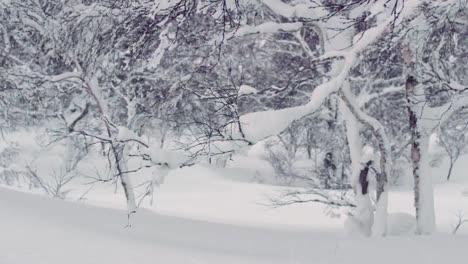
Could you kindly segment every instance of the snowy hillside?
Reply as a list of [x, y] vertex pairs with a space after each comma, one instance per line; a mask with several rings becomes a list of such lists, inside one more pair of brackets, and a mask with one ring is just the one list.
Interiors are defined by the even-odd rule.
[[[379, 263], [387, 264], [400, 263], [442, 263], [447, 262], [462, 263], [466, 258], [466, 247], [468, 236], [436, 235], [432, 237], [425, 237], [351, 238], [331, 232], [298, 228], [293, 230], [289, 229], [239, 225], [232, 225], [172, 216], [167, 216], [143, 210], [132, 218], [132, 227], [126, 228], [126, 220], [125, 211], [95, 207], [12, 191], [2, 188], [0, 192], [0, 206], [2, 213], [0, 220], [0, 263], [4, 264], [45, 263], [112, 263], [121, 264], [162, 262], [167, 263], [338, 263], [350, 262], [373, 263], [379, 258]], [[362, 256], [362, 249], [370, 250], [364, 259]]]

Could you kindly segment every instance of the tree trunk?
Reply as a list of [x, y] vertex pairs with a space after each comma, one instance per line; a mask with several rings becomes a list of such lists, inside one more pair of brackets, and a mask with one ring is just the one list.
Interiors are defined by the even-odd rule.
[[353, 116], [356, 121], [354, 122], [359, 122], [364, 125], [370, 130], [377, 140], [380, 154], [380, 172], [378, 172], [376, 176], [377, 184], [377, 191], [376, 214], [375, 220], [372, 229], [372, 234], [384, 236], [387, 230], [387, 212], [388, 202], [386, 189], [388, 181], [388, 175], [390, 174], [391, 158], [391, 152], [389, 143], [383, 126], [379, 121], [368, 115], [360, 110], [347, 82], [345, 82], [340, 92], [342, 101]]
[[356, 209], [352, 216], [351, 215], [347, 221], [352, 222], [354, 226], [357, 226], [360, 231], [361, 235], [368, 236], [372, 235], [372, 227], [374, 223], [374, 217], [373, 213], [374, 209], [368, 192], [368, 169], [362, 167], [361, 160], [362, 148], [362, 144], [359, 132], [359, 125], [355, 117], [347, 106], [345, 102], [341, 101], [340, 106], [340, 110], [345, 120], [347, 140], [349, 149], [350, 150], [351, 164], [352, 169], [350, 182], [354, 190], [356, 197]]
[[359, 181], [361, 188], [362, 195], [367, 195], [368, 193], [368, 184], [369, 186], [368, 177], [368, 173], [372, 162], [370, 161], [369, 160], [361, 170], [359, 176]]
[[74, 144], [73, 135], [69, 134], [68, 134], [65, 141], [66, 149], [65, 155], [64, 164], [65, 173], [69, 172], [72, 170], [73, 164], [73, 160], [75, 156], [76, 148], [76, 147]]
[[[75, 130], [76, 125], [84, 118], [85, 118], [89, 111], [90, 104], [88, 103], [85, 104], [84, 107], [81, 107], [75, 103], [72, 102], [68, 109], [62, 115], [67, 127], [66, 149], [64, 165], [65, 173], [67, 173], [73, 170], [75, 165], [75, 159], [79, 151], [78, 147], [80, 146], [79, 137], [72, 134]], [[85, 143], [85, 150], [87, 147]]]
[[431, 234], [435, 228], [435, 219], [432, 183], [429, 167], [429, 159], [428, 155], [429, 147], [429, 138], [421, 133], [423, 129], [420, 121], [417, 115], [419, 109], [415, 95], [420, 94], [424, 94], [416, 79], [412, 76], [408, 76], [406, 82], [406, 89], [407, 107], [410, 132], [411, 132], [411, 157], [413, 170], [414, 186], [414, 202], [416, 214], [417, 226], [417, 234]]
[[452, 156], [449, 156], [450, 163], [448, 172], [447, 177], [447, 181], [449, 181], [451, 176], [452, 171], [454, 164], [454, 160]]
[[127, 162], [126, 157], [128, 157], [126, 152], [126, 148], [125, 143], [112, 143], [112, 149], [114, 153], [115, 163], [117, 174], [120, 178], [121, 184], [124, 190], [125, 196], [126, 197], [128, 214], [135, 213], [137, 209], [135, 196], [133, 188], [129, 176]]

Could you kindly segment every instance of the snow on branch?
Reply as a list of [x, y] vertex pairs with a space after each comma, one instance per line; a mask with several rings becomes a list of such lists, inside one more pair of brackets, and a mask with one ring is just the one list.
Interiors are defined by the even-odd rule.
[[24, 17], [22, 19], [23, 24], [32, 28], [38, 31], [39, 33], [44, 34], [46, 31], [46, 29], [38, 23], [32, 19], [31, 19]]
[[[414, 1], [407, 4], [404, 10], [400, 14], [397, 20], [392, 16], [389, 17], [380, 24], [363, 32], [360, 36], [356, 36], [352, 47], [348, 50], [344, 52], [335, 52], [327, 54], [325, 58], [338, 57], [342, 58], [342, 66], [338, 74], [329, 81], [322, 84], [316, 87], [311, 94], [309, 102], [305, 105], [276, 110], [269, 110], [245, 114], [239, 118], [244, 136], [244, 138], [252, 142], [257, 142], [270, 136], [278, 134], [287, 128], [293, 122], [315, 112], [329, 95], [340, 90], [344, 82], [348, 77], [351, 70], [359, 61], [360, 54], [368, 47], [379, 39], [388, 32], [390, 27], [396, 22], [400, 22], [405, 18], [413, 14], [420, 1]], [[292, 9], [288, 9], [289, 5], [285, 4], [278, 0], [273, 1], [263, 1], [266, 5], [282, 14], [281, 10], [289, 10], [283, 15], [288, 15], [288, 12], [297, 12]], [[368, 123], [374, 125], [375, 121], [365, 118]]]
[[246, 139], [252, 142], [257, 142], [270, 136], [278, 134], [284, 130], [293, 122], [301, 118], [318, 110], [327, 97], [332, 93], [337, 92], [340, 88], [348, 75], [351, 68], [355, 64], [356, 57], [351, 53], [345, 60], [341, 73], [330, 81], [317, 86], [311, 94], [309, 102], [305, 105], [277, 110], [261, 111], [247, 114], [240, 117], [240, 122]]
[[241, 27], [235, 32], [233, 37], [238, 37], [255, 34], [269, 33], [284, 32], [292, 32], [297, 31], [301, 29], [303, 25], [301, 22], [288, 23], [266, 22], [265, 23], [255, 26], [246, 25]]
[[79, 72], [67, 72], [60, 74], [46, 77], [47, 81], [54, 82], [58, 82], [67, 80], [75, 78], [81, 80], [81, 73]]
[[275, 13], [284, 17], [289, 18], [301, 17], [304, 18], [317, 18], [315, 13], [311, 7], [310, 5], [302, 3], [303, 4], [292, 5], [284, 3], [282, 0], [261, 0], [261, 2], [269, 8]]

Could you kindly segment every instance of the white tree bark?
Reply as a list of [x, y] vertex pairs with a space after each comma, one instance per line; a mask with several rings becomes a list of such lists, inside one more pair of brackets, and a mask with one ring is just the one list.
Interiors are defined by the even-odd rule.
[[[372, 226], [372, 234], [382, 236], [386, 234], [387, 230], [387, 210], [388, 206], [387, 191], [387, 184], [390, 173], [391, 161], [391, 151], [389, 142], [383, 125], [377, 120], [361, 111], [353, 95], [350, 90], [349, 83], [345, 83], [341, 89], [342, 101], [347, 107], [349, 111], [354, 117], [356, 121], [358, 121], [372, 131], [378, 142], [378, 147], [380, 155], [380, 171], [376, 174], [377, 186], [377, 199], [375, 221]], [[361, 171], [363, 170], [362, 166], [371, 160], [363, 156], [361, 162]], [[371, 154], [365, 153], [368, 157]]]
[[432, 177], [429, 166], [429, 134], [433, 127], [433, 121], [428, 120], [424, 121], [420, 119], [423, 111], [421, 104], [416, 97], [418, 95], [424, 95], [424, 90], [422, 86], [417, 83], [416, 79], [412, 76], [408, 76], [406, 83], [407, 108], [409, 117], [409, 125], [411, 133], [411, 157], [413, 169], [414, 187], [414, 202], [416, 214], [417, 226], [417, 234], [430, 234], [434, 232], [435, 228], [435, 215], [433, 191]]
[[350, 215], [348, 221], [352, 222], [355, 226], [355, 230], [360, 230], [361, 235], [368, 236], [372, 235], [372, 227], [374, 223], [374, 210], [367, 188], [363, 187], [359, 179], [361, 170], [363, 169], [361, 157], [362, 151], [362, 144], [359, 132], [359, 123], [354, 115], [343, 100], [340, 100], [340, 110], [345, 121], [347, 141], [350, 152], [352, 173], [351, 178], [351, 184], [354, 190], [356, 198], [356, 209], [353, 215]]

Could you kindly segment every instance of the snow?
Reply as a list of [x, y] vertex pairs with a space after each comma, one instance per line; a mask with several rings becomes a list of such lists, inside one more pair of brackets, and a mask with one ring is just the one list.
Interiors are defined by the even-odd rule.
[[374, 161], [375, 157], [374, 150], [371, 145], [365, 145], [362, 150], [361, 163], [365, 163], [364, 164], [370, 161]]
[[369, 195], [356, 194], [356, 209], [353, 214], [349, 214], [344, 224], [344, 227], [347, 234], [353, 236], [370, 236], [372, 233], [372, 227], [374, 222], [374, 218], [373, 207]]
[[117, 129], [118, 129], [118, 133], [116, 137], [116, 140], [119, 141], [124, 141], [137, 140], [139, 137], [132, 131], [126, 127], [122, 126], [118, 126]]
[[289, 23], [287, 23], [265, 22], [265, 23], [255, 26], [251, 26], [247, 25], [243, 26], [236, 31], [234, 35], [234, 37], [238, 37], [252, 34], [273, 33], [284, 31], [289, 32], [297, 31], [301, 29], [303, 25], [299, 22]]
[[46, 31], [45, 28], [38, 23], [32, 19], [27, 18], [23, 17], [22, 20], [23, 23], [28, 26], [36, 30], [41, 33], [44, 33]]
[[162, 30], [160, 34], [161, 44], [159, 45], [157, 50], [152, 54], [152, 58], [149, 61], [148, 69], [149, 68], [157, 68], [160, 64], [166, 50], [170, 48], [171, 44], [169, 33], [168, 29], [167, 28], [163, 30]]
[[48, 79], [48, 81], [54, 82], [58, 82], [64, 80], [72, 79], [74, 78], [78, 80], [81, 78], [81, 73], [79, 72], [64, 72], [64, 73], [53, 76], [50, 76]]
[[[392, 160], [390, 145], [385, 129], [379, 121], [362, 111], [357, 105], [358, 104], [351, 91], [348, 82], [346, 82], [341, 89], [343, 102], [346, 102], [349, 109], [362, 124], [371, 128], [374, 135], [377, 138], [382, 162], [380, 162], [382, 173], [385, 173], [385, 177], [388, 178], [391, 174], [390, 168]], [[377, 235], [386, 235], [387, 219], [387, 209], [388, 207], [387, 194], [383, 193], [377, 203], [375, 217], [375, 222], [372, 223], [372, 234]], [[361, 164], [364, 164], [372, 160], [375, 160], [374, 155], [374, 150], [369, 146], [365, 146], [362, 151], [363, 151], [361, 158]], [[388, 189], [387, 183], [387, 179], [382, 183], [384, 192]], [[358, 175], [355, 171], [353, 175]], [[361, 207], [358, 203], [358, 208]]]
[[247, 95], [255, 94], [259, 91], [253, 87], [246, 85], [241, 85], [238, 92], [238, 96]]
[[[358, 180], [362, 165], [375, 159], [375, 151], [361, 142], [361, 128], [370, 128], [378, 142], [381, 161], [389, 162], [383, 171], [390, 175], [391, 149], [382, 124], [359, 107], [383, 94], [401, 92], [401, 87], [388, 87], [379, 94], [366, 94], [356, 100], [349, 86], [349, 75], [365, 50], [388, 32], [393, 24], [406, 21], [413, 25], [422, 22], [411, 17], [422, 0], [407, 1], [403, 2], [396, 0], [377, 0], [352, 9], [346, 16], [350, 19], [361, 17], [366, 9], [376, 16], [375, 27], [357, 34], [340, 15], [321, 20], [327, 13], [316, 1], [259, 0], [271, 11], [283, 17], [282, 23], [272, 22], [242, 26], [230, 36], [239, 37], [246, 35], [300, 30], [304, 24], [295, 21], [306, 21], [320, 35], [324, 54], [319, 60], [333, 59], [328, 80], [313, 89], [308, 103], [301, 106], [245, 114], [233, 125], [234, 139], [213, 143], [211, 147], [221, 152], [237, 151], [222, 169], [196, 160], [196, 165], [182, 166], [190, 160], [190, 155], [181, 151], [162, 149], [151, 145], [145, 149], [132, 143], [140, 139], [129, 128], [136, 111], [137, 102], [118, 93], [126, 102], [128, 114], [127, 126], [118, 127], [118, 134], [113, 139], [103, 136], [107, 140], [121, 141], [117, 146], [125, 158], [119, 161], [120, 171], [129, 172], [116, 177], [105, 156], [93, 149], [73, 171], [74, 178], [62, 188], [58, 196], [64, 200], [48, 198], [37, 194], [52, 193], [46, 187], [34, 189], [27, 173], [34, 173], [48, 186], [56, 185], [73, 159], [71, 136], [68, 143], [48, 144], [45, 133], [23, 131], [7, 134], [8, 142], [0, 137], [0, 152], [15, 144], [15, 153], [0, 166], [0, 173], [16, 169], [19, 175], [14, 185], [0, 188], [0, 263], [183, 263], [376, 263], [466, 263], [466, 247], [468, 240], [468, 224], [461, 227], [455, 236], [451, 235], [456, 223], [468, 210], [468, 191], [466, 173], [467, 156], [461, 157], [450, 182], [441, 181], [446, 175], [446, 164], [438, 168], [429, 168], [430, 149], [438, 143], [430, 134], [457, 110], [466, 106], [468, 97], [459, 96], [449, 104], [434, 108], [427, 107], [421, 117], [420, 132], [426, 132], [420, 145], [422, 150], [419, 215], [416, 221], [414, 214], [414, 193], [411, 185], [389, 188], [385, 187], [378, 201], [374, 203], [373, 190], [363, 195]], [[273, 209], [271, 201], [286, 191], [304, 191], [304, 188], [278, 186], [272, 165], [265, 161], [265, 139], [278, 135], [295, 121], [320, 110], [321, 105], [333, 92], [341, 96], [340, 109], [346, 124], [347, 142], [349, 146], [356, 208], [333, 208], [317, 203], [296, 204]], [[106, 74], [95, 70], [88, 76], [82, 76], [84, 71], [79, 69], [52, 76], [35, 76], [50, 82], [80, 81], [98, 106], [101, 119], [108, 125], [107, 117], [112, 116], [100, 79]], [[161, 22], [160, 43], [145, 67], [154, 68], [159, 66], [166, 51], [174, 47], [172, 25], [166, 26]], [[58, 25], [53, 19], [48, 22], [33, 12], [21, 22], [44, 36], [45, 26]], [[94, 5], [76, 5], [76, 24], [103, 11], [118, 12]], [[178, 5], [178, 1], [166, 0], [153, 3], [154, 16], [164, 9]], [[226, 8], [236, 8], [237, 1], [228, 0], [212, 15], [219, 18]], [[239, 87], [238, 96], [257, 94], [256, 88], [244, 84]], [[456, 90], [467, 90], [463, 84], [451, 80], [447, 85]], [[31, 73], [25, 65], [16, 68], [16, 74]], [[10, 47], [8, 35], [2, 32], [7, 53]], [[306, 168], [311, 159], [298, 159], [297, 163]], [[196, 12], [213, 12], [199, 4]], [[194, 77], [190, 74], [179, 78], [183, 83]], [[457, 0], [441, 1], [440, 5], [454, 4]], [[224, 35], [212, 37], [213, 41], [224, 41]], [[142, 160], [140, 154], [150, 155], [152, 161]], [[151, 202], [143, 195], [151, 189]], [[255, 145], [245, 153], [240, 153], [250, 147], [244, 139]], [[45, 123], [41, 129], [59, 127]], [[125, 194], [121, 184], [130, 186]], [[176, 13], [175, 22], [184, 19]], [[425, 233], [432, 236], [414, 236]]]
[[316, 87], [310, 95], [310, 101], [304, 105], [276, 110], [271, 110], [255, 112], [242, 115], [239, 119], [246, 139], [252, 142], [257, 142], [273, 135], [278, 135], [287, 128], [290, 124], [299, 119], [318, 110], [324, 101], [330, 94], [339, 90], [345, 81], [350, 70], [356, 59], [354, 56], [350, 56], [345, 59], [342, 71], [335, 78]]
[[[361, 34], [355, 36], [352, 42], [353, 46], [348, 45], [346, 52], [337, 52], [338, 47], [331, 47], [329, 44], [325, 49], [326, 54], [325, 57], [338, 55], [342, 56], [341, 67], [337, 67], [338, 62], [334, 63], [332, 71], [333, 78], [326, 82], [316, 87], [310, 95], [310, 101], [305, 105], [277, 110], [269, 110], [246, 114], [240, 117], [240, 121], [246, 139], [252, 142], [257, 142], [270, 136], [278, 134], [288, 127], [292, 122], [316, 111], [327, 97], [332, 93], [339, 91], [346, 82], [349, 74], [352, 68], [359, 60], [359, 56], [367, 47], [375, 42], [383, 35], [387, 32], [389, 26], [393, 23], [402, 21], [407, 16], [411, 16], [418, 5], [420, 1], [413, 1], [405, 6], [405, 8], [395, 21], [394, 17], [390, 16], [380, 24], [365, 31]], [[286, 17], [304, 16], [316, 18], [308, 5], [302, 4], [291, 6], [279, 0], [262, 1], [267, 6], [276, 13]], [[375, 128], [377, 126], [372, 118], [363, 115]], [[329, 37], [327, 32], [323, 32], [322, 38], [326, 38], [328, 45]], [[347, 41], [347, 34], [341, 34], [343, 39], [343, 43]], [[320, 8], [312, 8], [317, 12]], [[311, 12], [313, 14], [304, 14]]]
[[176, 168], [182, 165], [190, 159], [186, 154], [178, 151], [175, 151], [166, 149], [162, 149], [156, 146], [150, 144], [149, 148], [146, 149], [142, 152], [147, 152], [147, 153], [151, 158], [152, 162], [156, 164], [168, 164], [170, 168]]
[[302, 18], [317, 19], [324, 16], [327, 12], [322, 9], [325, 9], [313, 1], [310, 4], [300, 3], [293, 5], [288, 4], [281, 0], [261, 0], [261, 2], [267, 6], [275, 13], [287, 18]]
[[[125, 228], [127, 221], [123, 211], [95, 207], [17, 192], [1, 188], [0, 193], [0, 206], [2, 213], [0, 220], [0, 259], [1, 263], [15, 264], [34, 263], [68, 263], [72, 264], [93, 263], [107, 263], [120, 264], [137, 263], [141, 264], [158, 262], [167, 263], [337, 263], [345, 262], [374, 263], [376, 258], [382, 264], [407, 263], [462, 263], [466, 255], [467, 236], [436, 235], [432, 237], [412, 237], [364, 238], [348, 237], [328, 232], [321, 232], [316, 230], [261, 227], [217, 223], [157, 214], [143, 210], [132, 216], [130, 228]], [[366, 258], [362, 258], [362, 248], [368, 249]]]
[[307, 108], [303, 106], [297, 106], [299, 107], [294, 107], [277, 110], [263, 111], [246, 114], [240, 117], [240, 122], [246, 139], [253, 142], [257, 142], [262, 140], [270, 136], [280, 134], [284, 130], [294, 121], [299, 119], [304, 116], [309, 112]]
[[388, 194], [387, 192], [383, 192], [380, 197], [375, 207], [375, 221], [373, 225], [372, 226], [372, 235], [377, 236], [383, 236], [387, 234], [388, 214], [387, 212], [388, 208]]
[[390, 213], [392, 214], [388, 214], [388, 220], [387, 233], [390, 235], [402, 236], [403, 235], [414, 235], [416, 231], [416, 222], [414, 216], [406, 213]]
[[[121, 187], [108, 184], [95, 184], [84, 199], [79, 199], [88, 188], [78, 181], [67, 187], [70, 191], [67, 195], [67, 201], [19, 192], [0, 187], [0, 263], [14, 264], [19, 263], [114, 263], [198, 263], [343, 263], [347, 262], [372, 263], [377, 259], [382, 263], [422, 263], [463, 262], [466, 257], [465, 245], [468, 241], [468, 226], [462, 226], [456, 236], [450, 235], [458, 212], [468, 212], [467, 180], [465, 176], [466, 166], [462, 166], [468, 157], [461, 157], [460, 166], [454, 172], [454, 182], [446, 183], [437, 182], [435, 190], [438, 233], [432, 236], [416, 237], [412, 190], [410, 186], [389, 190], [388, 238], [364, 237], [350, 231], [353, 218], [346, 219], [346, 234], [343, 230], [347, 210], [336, 211], [342, 216], [332, 219], [326, 213], [327, 207], [316, 203], [300, 204], [274, 209], [268, 206], [269, 199], [285, 188], [271, 185], [255, 183], [257, 171], [255, 158], [263, 154], [261, 146], [255, 146], [244, 159], [248, 166], [240, 168], [241, 162], [236, 156], [228, 168], [216, 168], [199, 165], [166, 171], [158, 171], [157, 174], [164, 177], [164, 183], [157, 188], [153, 206], [145, 204], [131, 218], [131, 227], [127, 229], [126, 202]], [[53, 148], [39, 153], [38, 161], [42, 175], [51, 170], [63, 148]], [[29, 150], [37, 149], [32, 138], [25, 132], [9, 136], [9, 140], [22, 139], [20, 145]], [[97, 156], [84, 159], [91, 171], [106, 165]], [[151, 169], [131, 176], [135, 187], [148, 177], [153, 178]], [[444, 167], [433, 171], [433, 175], [445, 175]], [[362, 258], [362, 248], [368, 249], [367, 258]], [[356, 217], [369, 216], [373, 214], [358, 213]], [[370, 203], [369, 197], [360, 196], [367, 201], [358, 204]], [[80, 171], [89, 175], [85, 167], [81, 167]]]

